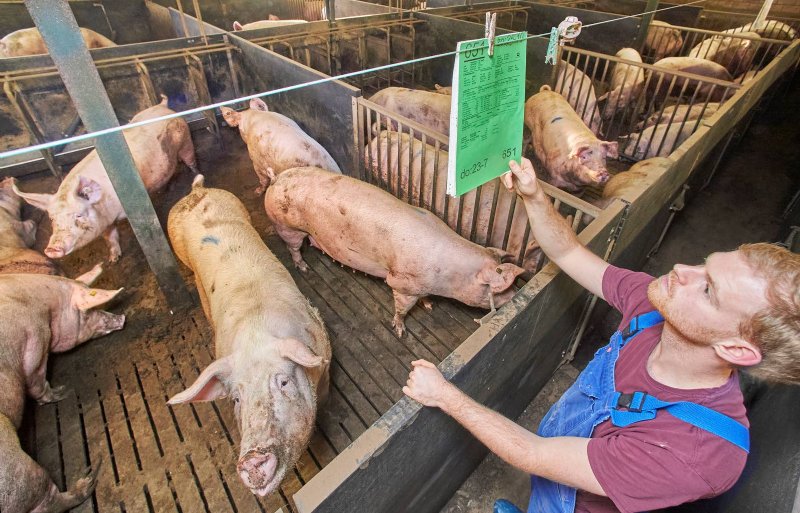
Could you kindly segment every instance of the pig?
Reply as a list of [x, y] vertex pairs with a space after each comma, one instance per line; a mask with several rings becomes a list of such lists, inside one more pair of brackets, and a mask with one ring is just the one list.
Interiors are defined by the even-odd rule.
[[[422, 208], [411, 206], [377, 187], [344, 175], [337, 175], [315, 167], [304, 167], [288, 170], [279, 175], [265, 196], [265, 210], [280, 237], [286, 242], [296, 267], [302, 271], [309, 269], [300, 252], [304, 238], [309, 235], [311, 244], [341, 263], [371, 275], [384, 279], [393, 292], [395, 311], [392, 325], [399, 338], [405, 331], [404, 317], [419, 299], [431, 295], [450, 297], [472, 306], [490, 309], [490, 295], [498, 307], [509, 301], [514, 294], [512, 283], [525, 270], [511, 263], [501, 263], [508, 253], [498, 249], [480, 246], [459, 236], [434, 214]], [[428, 309], [431, 304], [422, 302]]]
[[749, 23], [741, 27], [737, 27], [732, 29], [724, 30], [724, 33], [736, 34], [744, 32], [753, 32], [763, 38], [783, 40], [793, 40], [796, 36], [796, 30], [786, 23], [776, 20], [771, 20], [758, 24], [754, 23]]
[[230, 395], [234, 402], [241, 438], [237, 470], [244, 484], [255, 494], [264, 496], [276, 490], [286, 473], [292, 469], [307, 445], [314, 426], [317, 408], [328, 394], [331, 349], [326, 330], [317, 311], [300, 292], [286, 269], [266, 246], [252, 225], [247, 209], [234, 195], [224, 190], [204, 187], [204, 178], [200, 175], [195, 178], [191, 192], [171, 209], [168, 219], [168, 233], [177, 257], [193, 271], [204, 312], [214, 330], [216, 360], [205, 369], [190, 387], [168, 400], [170, 405], [213, 400]]
[[[15, 192], [32, 206], [47, 211], [53, 227], [53, 233], [44, 252], [50, 258], [61, 258], [88, 244], [101, 235], [105, 238], [109, 249], [109, 261], [116, 262], [121, 255], [118, 232], [115, 223], [127, 217], [96, 150], [93, 150], [73, 168], [63, 180], [55, 194], [26, 193], [13, 186]], [[126, 130], [124, 136], [146, 189], [149, 193], [163, 189], [175, 173], [178, 158], [194, 172], [198, 173], [196, 159], [188, 125], [183, 118], [175, 118]], [[174, 113], [167, 105], [167, 97], [162, 95], [162, 102], [139, 112], [130, 122], [146, 120]]]
[[327, 170], [340, 173], [340, 168], [323, 146], [308, 135], [291, 119], [281, 114], [271, 111], [263, 100], [257, 98], [250, 101], [249, 110], [241, 112], [225, 107], [220, 108], [224, 118], [230, 127], [238, 127], [242, 138], [246, 144], [260, 184], [255, 191], [257, 195], [262, 194], [270, 184], [267, 168], [272, 168], [275, 173], [279, 173], [288, 168], [310, 165], [317, 166]]
[[676, 55], [682, 47], [684, 42], [680, 29], [668, 23], [656, 20], [652, 20], [648, 29], [647, 36], [644, 47], [644, 53], [652, 56], [656, 61], [666, 57], [670, 57]]
[[622, 137], [627, 140], [622, 154], [637, 161], [657, 156], [667, 156], [693, 133], [698, 124], [698, 120], [682, 122], [678, 121], [668, 124], [664, 123], [651, 126], [639, 132]]
[[[34, 27], [15, 31], [0, 39], [0, 57], [16, 57], [40, 54], [47, 54], [48, 50], [38, 29]], [[91, 49], [98, 48], [116, 46], [114, 42], [102, 35], [88, 28], [80, 28], [81, 35], [87, 48]]]
[[597, 100], [591, 78], [571, 64], [561, 60], [554, 90], [561, 94], [581, 117], [586, 125], [596, 135], [601, 134], [601, 116], [597, 106]]
[[[495, 179], [482, 186], [478, 204], [475, 203], [476, 191], [472, 191], [456, 199], [445, 200], [448, 158], [447, 152], [403, 133], [384, 130], [371, 140], [364, 153], [364, 163], [374, 183], [412, 204], [420, 206], [435, 213], [443, 213], [447, 204], [446, 223], [458, 233], [471, 233], [474, 224], [476, 237], [492, 246], [502, 246], [506, 237], [505, 248], [514, 257], [519, 257], [529, 220], [522, 204], [514, 201], [514, 193], [501, 186], [499, 179]], [[530, 239], [522, 256], [522, 267], [527, 271], [526, 278], [538, 268], [542, 256], [534, 240]], [[494, 217], [492, 217], [492, 208], [497, 192]], [[508, 214], [514, 209], [510, 220]]]
[[439, 83], [435, 84], [435, 92], [439, 93], [440, 94], [452, 96], [452, 86], [441, 86]]
[[540, 178], [556, 187], [578, 194], [586, 186], [603, 184], [610, 178], [605, 164], [606, 158], [618, 158], [618, 142], [601, 141], [585, 124], [563, 97], [551, 91], [550, 87], [545, 85], [525, 102], [525, 123], [532, 135], [532, 145], [536, 156], [542, 165]]
[[714, 115], [722, 104], [715, 102], [709, 102], [707, 103], [698, 103], [692, 106], [684, 104], [668, 106], [663, 109], [663, 112], [660, 108], [645, 120], [637, 124], [637, 131], [655, 125], [665, 123], [689, 121], [697, 120], [699, 118], [704, 119]]
[[758, 70], [753, 69], [736, 77], [734, 80], [737, 83], [742, 85], [754, 79], [758, 72]]
[[[58, 265], [50, 259], [31, 248], [34, 244], [37, 226], [33, 220], [21, 221], [21, 200], [12, 190], [14, 179], [10, 177], [0, 181], [0, 274], [11, 274], [26, 273], [64, 276]], [[102, 272], [102, 265], [98, 264], [90, 271], [74, 279], [90, 286]]]
[[708, 98], [714, 102], [718, 102], [733, 94], [722, 85], [702, 84], [695, 94], [698, 84], [698, 80], [680, 77], [670, 72], [675, 71], [694, 74], [725, 81], [732, 81], [733, 77], [724, 66], [706, 59], [695, 57], [667, 57], [653, 64], [661, 70], [650, 72], [648, 80], [648, 90], [650, 94], [656, 97], [656, 102], [661, 102], [667, 95], [676, 96], [683, 94], [684, 98], [694, 98], [696, 102]]
[[64, 398], [68, 393], [63, 386], [52, 387], [46, 378], [47, 361], [50, 352], [64, 352], [93, 338], [102, 336], [123, 327], [125, 316], [94, 309], [114, 298], [121, 290], [92, 289], [81, 283], [61, 277], [38, 274], [7, 274], [0, 276], [0, 322], [3, 332], [0, 342], [0, 448], [0, 510], [5, 513], [50, 512], [62, 512], [80, 504], [90, 496], [95, 487], [99, 466], [78, 481], [72, 489], [61, 492], [44, 469], [22, 450], [16, 432], [21, 425], [25, 395], [30, 396], [41, 404], [56, 402]]
[[389, 87], [379, 91], [370, 97], [369, 100], [409, 119], [427, 127], [436, 132], [449, 136], [451, 96], [446, 94], [441, 94], [437, 92], [418, 90], [399, 87]]
[[269, 15], [268, 20], [262, 20], [249, 23], [242, 25], [238, 21], [234, 21], [233, 26], [233, 31], [251, 30], [256, 29], [269, 28], [306, 23], [308, 22], [306, 20], [288, 19], [283, 20], [274, 15]]
[[[636, 101], [643, 88], [645, 80], [644, 70], [640, 67], [622, 63], [616, 63], [613, 69], [609, 86], [609, 92], [598, 98], [597, 102], [605, 102], [602, 114], [603, 120], [611, 120], [617, 111], [621, 111]], [[635, 62], [642, 63], [642, 59], [639, 53], [633, 48], [624, 48], [616, 53], [616, 57]]]
[[[756, 40], [737, 37], [727, 37], [713, 36], [703, 41], [690, 50], [688, 56], [703, 58], [717, 63], [725, 67], [729, 73], [733, 76], [743, 73], [750, 69], [754, 59], [756, 50], [759, 45]], [[760, 39], [759, 34], [752, 32], [740, 32], [735, 36], [746, 36]]]
[[652, 158], [635, 163], [629, 170], [615, 174], [606, 184], [600, 198], [589, 198], [588, 201], [599, 208], [604, 209], [613, 202], [614, 198], [621, 198], [632, 203], [644, 191], [649, 187], [663, 170], [669, 167], [670, 161], [663, 158]]

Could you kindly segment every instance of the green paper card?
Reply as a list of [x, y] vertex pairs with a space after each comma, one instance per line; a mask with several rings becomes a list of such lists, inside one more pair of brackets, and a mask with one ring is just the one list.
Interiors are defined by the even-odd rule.
[[447, 193], [453, 196], [459, 196], [499, 176], [508, 170], [508, 162], [513, 159], [519, 161], [521, 157], [524, 114], [527, 31], [496, 36], [494, 46], [493, 57], [488, 54], [488, 38], [459, 42], [453, 76], [449, 144]]

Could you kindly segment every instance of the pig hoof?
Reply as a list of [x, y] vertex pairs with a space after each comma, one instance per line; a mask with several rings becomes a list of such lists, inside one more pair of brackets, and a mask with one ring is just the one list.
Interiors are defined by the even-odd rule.
[[304, 273], [308, 272], [309, 268], [307, 264], [303, 261], [299, 262], [301, 263], [296, 264], [296, 266], [300, 271]]
[[258, 196], [262, 195], [265, 191], [267, 187], [263, 185], [257, 187], [254, 192]]
[[432, 302], [428, 299], [424, 298], [420, 300], [420, 305], [428, 311], [432, 311], [433, 307], [433, 306]]
[[401, 321], [393, 320], [392, 324], [395, 332], [398, 338], [402, 338], [405, 332], [405, 326], [403, 321]]
[[67, 388], [64, 385], [53, 388], [50, 388], [48, 384], [48, 389], [41, 397], [36, 400], [39, 405], [58, 402], [62, 400], [67, 396], [68, 392]]
[[109, 262], [111, 263], [115, 263], [120, 259], [121, 253], [122, 252], [111, 252], [109, 256]]
[[75, 494], [79, 496], [88, 497], [94, 490], [97, 484], [97, 478], [102, 464], [102, 460], [100, 460], [93, 470], [90, 468], [85, 469], [84, 474], [85, 476], [76, 482], [74, 490]]

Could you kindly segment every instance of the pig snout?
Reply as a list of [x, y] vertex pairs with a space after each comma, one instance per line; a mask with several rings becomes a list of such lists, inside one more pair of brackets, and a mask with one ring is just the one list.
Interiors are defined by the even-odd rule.
[[237, 470], [243, 482], [253, 493], [264, 496], [273, 491], [279, 483], [276, 478], [277, 460], [276, 455], [264, 449], [257, 448], [249, 451], [240, 458], [237, 464]]
[[67, 252], [64, 246], [60, 244], [56, 244], [50, 243], [44, 250], [45, 255], [51, 258], [56, 259], [63, 258], [67, 253]]
[[599, 185], [603, 185], [604, 184], [609, 180], [610, 176], [610, 174], [606, 171], [608, 170], [602, 170], [597, 172], [596, 176], [596, 180]]
[[72, 237], [71, 237], [62, 230], [53, 234], [50, 239], [48, 245], [44, 250], [45, 255], [54, 259], [62, 258], [71, 253], [75, 248], [75, 243]]

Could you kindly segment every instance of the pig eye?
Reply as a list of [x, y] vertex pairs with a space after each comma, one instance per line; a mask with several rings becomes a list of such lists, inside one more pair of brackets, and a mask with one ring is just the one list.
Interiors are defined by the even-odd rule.
[[284, 378], [280, 379], [280, 387], [283, 388], [281, 389], [286, 388], [290, 381], [288, 378]]

